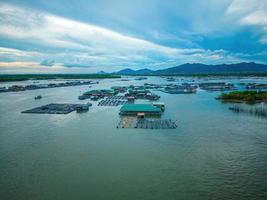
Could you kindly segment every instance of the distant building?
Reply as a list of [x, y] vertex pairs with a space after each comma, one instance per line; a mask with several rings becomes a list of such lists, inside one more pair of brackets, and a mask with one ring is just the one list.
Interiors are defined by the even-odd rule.
[[4, 92], [8, 91], [6, 87], [0, 87], [0, 92]]
[[7, 90], [12, 91], [16, 91], [14, 92], [20, 91], [24, 91], [25, 89], [25, 87], [20, 85], [14, 85], [7, 88], [9, 89]]

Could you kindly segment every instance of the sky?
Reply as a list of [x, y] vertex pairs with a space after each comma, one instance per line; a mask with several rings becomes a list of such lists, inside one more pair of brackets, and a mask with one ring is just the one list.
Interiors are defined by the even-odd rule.
[[7, 73], [94, 73], [102, 70], [107, 72], [111, 72], [126, 68], [138, 69], [147, 68], [154, 70], [177, 66], [181, 64], [188, 63], [220, 64], [225, 63], [254, 62], [267, 64], [267, 0], [124, 0], [22, 0], [0, 0], [0, 74]]

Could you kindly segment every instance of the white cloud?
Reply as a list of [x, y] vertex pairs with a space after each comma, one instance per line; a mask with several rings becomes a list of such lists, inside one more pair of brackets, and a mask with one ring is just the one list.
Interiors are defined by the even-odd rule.
[[[186, 49], [172, 48], [157, 44], [144, 40], [121, 34], [105, 28], [60, 17], [36, 10], [28, 9], [7, 4], [0, 4], [0, 37], [16, 41], [22, 41], [28, 45], [29, 49], [36, 48], [34, 51], [28, 50], [22, 50], [7, 48], [0, 48], [0, 61], [18, 62], [15, 67], [19, 67], [19, 62], [23, 68], [28, 63], [27, 67], [37, 67], [29, 62], [41, 63], [44, 60], [51, 60], [55, 61], [55, 66], [49, 68], [55, 69], [56, 66], [62, 66], [65, 64], [81, 66], [89, 66], [88, 70], [97, 71], [103, 68], [108, 71], [112, 71], [125, 67], [168, 67], [186, 62], [202, 62], [209, 63], [224, 62], [236, 60], [233, 56], [227, 56], [228, 53], [224, 51], [214, 51], [199, 49]], [[83, 73], [85, 68], [79, 68]]]
[[236, 16], [238, 20], [241, 25], [257, 26], [260, 27], [263, 34], [262, 38], [261, 38], [260, 42], [263, 43], [267, 44], [267, 1], [263, 0], [234, 0], [230, 5], [227, 10], [227, 14]]
[[251, 12], [252, 10], [259, 9], [264, 6], [264, 0], [233, 0], [230, 4], [227, 10], [228, 15], [229, 14], [233, 14], [237, 15], [244, 14]]
[[62, 47], [67, 49], [90, 50], [95, 52], [109, 50], [123, 52], [127, 49], [132, 51], [137, 50], [141, 51], [150, 50], [158, 51], [164, 53], [175, 53], [177, 50], [151, 43], [144, 40], [134, 38], [117, 33], [104, 28], [67, 19], [45, 13], [35, 11], [12, 6], [6, 4], [1, 6], [0, 13], [2, 17], [0, 29], [0, 35], [7, 37], [39, 43], [56, 47]]
[[8, 48], [0, 47], [0, 60], [5, 60], [3, 59], [8, 58], [12, 60], [20, 60], [31, 59], [35, 57], [36, 58], [40, 57], [42, 54], [38, 52], [34, 51], [24, 51], [16, 49], [10, 48]]

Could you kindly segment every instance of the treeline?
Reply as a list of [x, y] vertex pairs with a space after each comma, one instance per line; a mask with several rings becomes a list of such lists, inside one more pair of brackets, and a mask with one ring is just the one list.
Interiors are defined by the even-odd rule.
[[59, 79], [96, 79], [115, 78], [121, 78], [121, 76], [120, 75], [104, 74], [4, 74], [0, 75], [0, 82], [11, 81], [16, 81], [35, 80], [40, 80]]

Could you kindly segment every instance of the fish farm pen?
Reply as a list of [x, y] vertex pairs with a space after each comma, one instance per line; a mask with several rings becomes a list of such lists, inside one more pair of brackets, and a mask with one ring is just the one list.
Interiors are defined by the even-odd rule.
[[76, 111], [80, 112], [83, 111], [87, 111], [89, 110], [89, 106], [91, 106], [91, 104], [57, 104], [53, 103], [51, 104], [46, 105], [39, 107], [38, 107], [28, 110], [21, 112], [22, 113], [40, 114], [67, 114], [71, 112]]
[[122, 118], [119, 123], [117, 127], [118, 128], [128, 128], [147, 129], [176, 129], [177, 127], [177, 123], [169, 119], [151, 119], [133, 118]]
[[149, 129], [173, 129], [177, 128], [177, 126], [175, 122], [171, 120], [155, 119], [138, 119], [136, 124], [134, 128]]
[[236, 113], [242, 113], [250, 115], [254, 115], [255, 116], [267, 118], [267, 108], [266, 106], [262, 106], [250, 107], [250, 108], [237, 105], [233, 105], [235, 106], [229, 107], [229, 111], [230, 110]]
[[127, 101], [127, 97], [121, 96], [110, 96], [112, 97], [108, 97], [105, 99], [101, 100], [98, 104], [98, 106], [117, 106], [125, 104]]
[[127, 97], [123, 96], [111, 96], [106, 98], [108, 100], [127, 100]]

